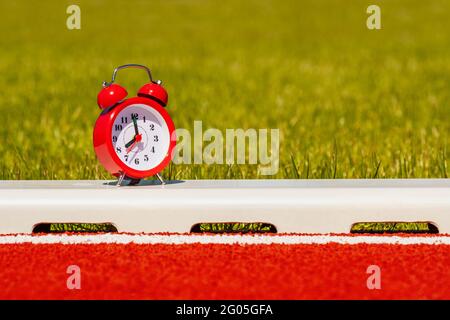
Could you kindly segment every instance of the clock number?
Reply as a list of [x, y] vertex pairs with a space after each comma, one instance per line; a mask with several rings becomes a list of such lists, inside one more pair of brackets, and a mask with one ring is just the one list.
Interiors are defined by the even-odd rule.
[[126, 163], [128, 160], [128, 155], [126, 155], [124, 156]]
[[117, 142], [117, 136], [113, 136], [112, 139], [112, 140], [114, 143]]
[[151, 149], [151, 152], [154, 153], [155, 153], [155, 149], [154, 145]]
[[154, 142], [158, 142], [159, 140], [158, 136], [156, 134], [154, 137]]
[[144, 115], [143, 117], [143, 121], [145, 124], [146, 120], [146, 117]]
[[115, 127], [115, 131], [121, 131], [123, 129], [122, 125], [118, 124], [118, 126], [116, 123]]
[[148, 155], [144, 155], [144, 161], [149, 161], [149, 159]]
[[138, 120], [138, 113], [132, 113], [131, 116], [132, 119]]
[[122, 117], [121, 120], [122, 124], [125, 123], [127, 123], [127, 117]]
[[139, 158], [135, 158], [135, 159], [134, 161], [137, 166], [139, 163]]
[[154, 124], [150, 124], [150, 130], [152, 130], [153, 132], [154, 128]]
[[120, 152], [122, 151], [120, 147], [117, 147], [116, 149], [118, 153], [122, 153]]

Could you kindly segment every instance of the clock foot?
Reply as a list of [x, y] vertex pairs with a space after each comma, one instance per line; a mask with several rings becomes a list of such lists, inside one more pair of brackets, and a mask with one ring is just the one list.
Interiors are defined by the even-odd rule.
[[116, 186], [121, 186], [124, 179], [126, 175], [124, 173], [120, 173], [122, 174], [120, 175], [118, 180]]
[[164, 184], [165, 186], [165, 182], [162, 177], [158, 172], [156, 175], [156, 176], [163, 186]]

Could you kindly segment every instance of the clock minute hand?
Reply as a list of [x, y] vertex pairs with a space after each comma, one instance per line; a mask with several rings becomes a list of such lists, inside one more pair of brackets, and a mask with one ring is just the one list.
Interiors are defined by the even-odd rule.
[[137, 122], [137, 121], [136, 117], [132, 116], [132, 119], [135, 131], [136, 136], [139, 135], [138, 127]]
[[131, 140], [126, 144], [125, 145], [126, 148], [130, 147], [136, 140], [136, 139], [139, 135], [139, 133], [138, 128], [137, 121], [136, 117], [132, 116], [133, 126], [134, 124], [135, 135], [132, 140]]

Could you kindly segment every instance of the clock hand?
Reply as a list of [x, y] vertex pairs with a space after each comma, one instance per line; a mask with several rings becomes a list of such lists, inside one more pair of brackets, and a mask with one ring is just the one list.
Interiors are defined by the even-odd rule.
[[135, 141], [136, 139], [136, 135], [132, 140], [125, 144], [126, 149], [127, 148], [131, 146]]
[[134, 141], [132, 145], [128, 148], [126, 149], [126, 153], [129, 154], [133, 148], [134, 148], [137, 143], [137, 141]]
[[[127, 151], [126, 149], [127, 154], [135, 147], [138, 142], [141, 142], [142, 138], [142, 136], [143, 135], [139, 134], [137, 135], [128, 143], [127, 143], [126, 147], [127, 147]], [[131, 141], [131, 144], [128, 148], [127, 145], [129, 145], [130, 144]]]
[[132, 118], [134, 126], [135, 131], [135, 135], [132, 140], [131, 140], [126, 144], [125, 145], [126, 148], [130, 147], [136, 140], [138, 136], [140, 136], [138, 129], [137, 123], [137, 119], [133, 116], [130, 118]]
[[140, 135], [139, 134], [138, 128], [137, 121], [136, 117], [132, 116], [132, 120], [134, 125], [135, 133], [136, 135]]

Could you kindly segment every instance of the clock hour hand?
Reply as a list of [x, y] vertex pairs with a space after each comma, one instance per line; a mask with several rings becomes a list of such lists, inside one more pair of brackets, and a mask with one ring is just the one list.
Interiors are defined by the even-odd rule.
[[134, 138], [127, 143], [125, 144], [125, 148], [127, 148], [131, 146], [136, 140], [136, 135]]
[[128, 142], [125, 146], [127, 150], [125, 151], [128, 153], [135, 147], [137, 143], [141, 142], [142, 138], [142, 136], [141, 134], [137, 134], [132, 140]]

